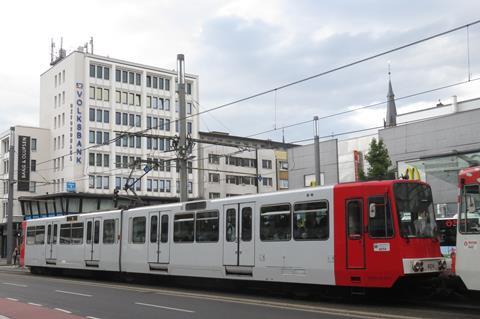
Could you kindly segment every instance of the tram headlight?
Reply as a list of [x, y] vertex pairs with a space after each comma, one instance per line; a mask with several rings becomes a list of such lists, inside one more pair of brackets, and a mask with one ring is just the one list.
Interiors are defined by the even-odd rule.
[[413, 264], [412, 268], [414, 272], [422, 272], [424, 271], [423, 262], [424, 261], [418, 261]]

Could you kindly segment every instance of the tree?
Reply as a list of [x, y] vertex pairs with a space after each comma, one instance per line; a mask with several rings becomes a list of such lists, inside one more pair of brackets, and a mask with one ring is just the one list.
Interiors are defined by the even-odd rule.
[[395, 177], [394, 171], [391, 167], [392, 164], [388, 154], [388, 151], [385, 145], [381, 139], [377, 142], [377, 141], [374, 137], [370, 144], [370, 148], [368, 152], [365, 156], [365, 158], [369, 164], [366, 179], [369, 180], [377, 180], [394, 179]]

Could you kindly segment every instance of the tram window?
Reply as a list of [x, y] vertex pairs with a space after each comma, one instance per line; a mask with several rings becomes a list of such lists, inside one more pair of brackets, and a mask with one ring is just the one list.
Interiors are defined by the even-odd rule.
[[226, 216], [226, 241], [228, 242], [232, 242], [236, 241], [236, 210], [232, 208], [231, 209], [227, 209]]
[[325, 240], [329, 238], [329, 226], [328, 201], [318, 201], [316, 202], [312, 202], [295, 204], [294, 209], [294, 213], [293, 234], [295, 240]]
[[347, 223], [348, 237], [351, 239], [360, 239], [362, 234], [362, 202], [358, 200], [352, 200], [347, 203]]
[[31, 227], [27, 227], [27, 245], [31, 245], [35, 244], [35, 226], [29, 226]]
[[60, 227], [60, 244], [70, 244], [71, 242], [71, 229], [70, 224], [61, 224]]
[[83, 242], [83, 232], [84, 228], [83, 227], [83, 223], [74, 223], [72, 224], [71, 225], [71, 244], [82, 244]]
[[57, 243], [58, 233], [58, 225], [56, 224], [54, 224], [53, 229], [53, 244], [56, 244]]
[[145, 243], [146, 225], [146, 217], [141, 216], [143, 217], [137, 217], [133, 218], [132, 223], [132, 243]]
[[241, 213], [241, 221], [242, 225], [241, 232], [241, 237], [242, 241], [251, 241], [252, 237], [252, 208], [250, 207], [243, 207]]
[[45, 226], [36, 226], [35, 235], [35, 244], [43, 245], [45, 242]]
[[368, 228], [370, 237], [375, 238], [387, 238], [393, 236], [393, 224], [390, 206], [387, 200], [385, 204], [385, 197], [376, 197], [372, 198], [369, 198], [369, 208], [371, 204], [375, 204], [375, 212], [373, 217], [369, 211], [369, 226]]
[[168, 215], [162, 215], [161, 218], [161, 242], [164, 243], [168, 242], [168, 219], [169, 219]]
[[158, 224], [158, 217], [157, 215], [153, 215], [152, 217], [151, 215], [150, 228], [150, 241], [151, 243], [155, 243], [157, 242]]
[[260, 239], [263, 241], [282, 241], [291, 239], [291, 215], [290, 204], [283, 204], [281, 205], [269, 206], [265, 206], [261, 208], [260, 219]]
[[87, 227], [86, 242], [87, 244], [91, 244], [92, 238], [92, 222], [90, 221], [87, 222]]
[[196, 223], [195, 240], [198, 242], [217, 242], [219, 237], [219, 222], [218, 211], [208, 211], [204, 212], [196, 212]]
[[100, 222], [99, 220], [95, 220], [94, 223], [94, 244], [98, 244], [99, 243], [100, 231]]
[[460, 208], [460, 218], [459, 231], [462, 233], [480, 233], [480, 185], [466, 185], [462, 190]]
[[174, 217], [174, 242], [193, 242], [194, 238], [194, 217], [193, 213], [181, 214], [176, 214]]
[[115, 220], [113, 219], [107, 219], [109, 220], [104, 220], [103, 225], [103, 244], [113, 244], [115, 241]]
[[52, 242], [52, 226], [50, 223], [47, 227], [47, 244], [51, 244]]

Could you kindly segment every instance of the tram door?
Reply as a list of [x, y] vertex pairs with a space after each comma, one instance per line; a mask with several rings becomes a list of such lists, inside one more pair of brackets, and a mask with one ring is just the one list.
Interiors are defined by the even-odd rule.
[[351, 199], [346, 201], [346, 242], [347, 242], [346, 249], [346, 265], [348, 269], [365, 269], [365, 245], [364, 222], [363, 201], [360, 199]]
[[56, 258], [57, 254], [56, 251], [58, 235], [58, 224], [57, 224], [53, 222], [47, 224], [47, 239], [45, 249], [45, 254], [46, 262], [47, 264], [56, 263]]
[[254, 203], [242, 203], [240, 204], [236, 204], [224, 205], [224, 265], [229, 266], [254, 266], [254, 252], [253, 219]]
[[149, 228], [148, 251], [148, 263], [169, 263], [170, 249], [168, 239], [168, 232], [169, 218], [168, 211], [164, 211], [162, 212], [156, 212], [150, 213], [149, 218], [149, 222], [150, 228]]
[[[101, 218], [90, 218], [86, 220], [86, 227], [85, 256], [85, 260], [90, 261], [100, 261], [100, 250], [101, 244], [100, 240], [101, 230]], [[87, 265], [91, 265], [88, 262]], [[93, 265], [98, 265], [97, 263]]]

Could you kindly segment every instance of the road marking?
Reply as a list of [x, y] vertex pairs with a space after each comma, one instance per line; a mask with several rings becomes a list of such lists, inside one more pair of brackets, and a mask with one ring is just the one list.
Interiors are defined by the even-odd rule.
[[136, 302], [134, 303], [138, 305], [153, 307], [168, 310], [178, 311], [181, 312], [194, 313], [195, 311], [184, 309], [179, 308], [175, 308], [163, 306], [151, 304]]
[[19, 284], [7, 282], [4, 282], [1, 284], [14, 286], [21, 287], [28, 287], [27, 285], [23, 284]]
[[87, 316], [86, 319], [99, 319], [101, 318], [91, 316]]
[[5, 298], [11, 301], [18, 301], [18, 299], [12, 298]]
[[[221, 302], [233, 303], [258, 306], [262, 307], [283, 309], [287, 310], [305, 312], [329, 314], [337, 316], [351, 317], [369, 319], [422, 319], [426, 317], [407, 316], [384, 313], [382, 314], [373, 311], [366, 311], [350, 309], [341, 309], [330, 307], [316, 306], [306, 305], [306, 304], [278, 302], [265, 300], [251, 299], [239, 297], [228, 297], [212, 294], [204, 294], [188, 292], [183, 292], [166, 289], [145, 288], [118, 284], [108, 284], [95, 282], [49, 277], [43, 277], [50, 283], [54, 281], [92, 287], [108, 288], [117, 290], [130, 291], [145, 293], [156, 293], [162, 295], [174, 296], [181, 297], [204, 300], [211, 300]], [[7, 275], [25, 276], [25, 273], [10, 273]], [[35, 277], [35, 279], [42, 279], [42, 277]], [[435, 318], [433, 315], [429, 318]]]
[[36, 303], [28, 302], [29, 305], [37, 306], [41, 307], [43, 305]]
[[73, 292], [60, 290], [55, 290], [55, 292], [67, 294], [81, 296], [88, 297], [92, 297], [92, 295], [80, 293]]
[[54, 308], [55, 310], [70, 314], [71, 314], [71, 311], [66, 310], [61, 308]]

